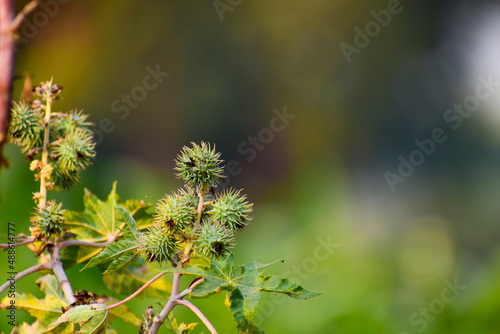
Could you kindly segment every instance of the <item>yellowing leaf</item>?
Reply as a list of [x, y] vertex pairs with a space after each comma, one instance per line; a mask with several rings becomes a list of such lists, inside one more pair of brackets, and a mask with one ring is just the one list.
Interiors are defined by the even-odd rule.
[[49, 333], [57, 328], [62, 324], [69, 322], [79, 324], [80, 328], [79, 332], [91, 334], [106, 333], [108, 312], [105, 305], [96, 303], [97, 304], [83, 305], [76, 306], [70, 309], [48, 326], [46, 333]]
[[[38, 279], [37, 282], [40, 288], [46, 295], [44, 299], [38, 299], [29, 293], [16, 295], [15, 306], [18, 310], [22, 310], [29, 313], [40, 321], [40, 325], [46, 327], [62, 314], [62, 307], [67, 307], [68, 305], [67, 301], [56, 277], [52, 275], [47, 275]], [[8, 295], [0, 302], [0, 306], [4, 311], [10, 304], [11, 297], [10, 299]]]

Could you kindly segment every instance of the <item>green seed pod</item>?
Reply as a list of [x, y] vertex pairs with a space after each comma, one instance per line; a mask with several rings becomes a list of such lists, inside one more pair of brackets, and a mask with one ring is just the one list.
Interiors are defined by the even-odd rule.
[[43, 118], [40, 112], [33, 110], [23, 102], [18, 104], [14, 102], [12, 109], [12, 118], [9, 130], [10, 140], [13, 143], [22, 147], [22, 152], [28, 152], [31, 148], [41, 147], [43, 144]]
[[192, 148], [184, 147], [176, 161], [176, 166], [177, 176], [185, 181], [186, 184], [191, 187], [201, 186], [206, 189], [213, 185], [217, 184], [219, 179], [223, 177], [222, 173], [223, 169], [221, 166], [222, 160], [219, 161], [220, 153], [218, 153], [208, 145], [202, 142], [200, 146], [192, 142]]
[[161, 264], [162, 262], [171, 261], [177, 250], [178, 246], [176, 237], [170, 230], [157, 227], [151, 227], [146, 234], [143, 234], [140, 240], [140, 250], [141, 254], [147, 261], [152, 262], [156, 261]]
[[253, 204], [246, 201], [246, 196], [240, 194], [241, 191], [235, 191], [233, 188], [218, 195], [216, 201], [212, 204], [212, 208], [208, 212], [211, 216], [211, 220], [220, 222], [232, 230], [238, 231], [244, 228], [251, 220], [250, 214], [252, 211]]
[[50, 188], [52, 190], [56, 190], [69, 189], [75, 185], [79, 182], [79, 170], [72, 170], [66, 169], [56, 162], [52, 164], [53, 168], [49, 181], [51, 185]]
[[166, 226], [172, 230], [181, 230], [194, 223], [195, 217], [195, 208], [193, 205], [193, 198], [189, 197], [185, 192], [181, 191], [177, 194], [167, 195], [157, 203], [156, 214], [154, 218], [155, 222]]
[[233, 232], [226, 227], [222, 224], [215, 222], [217, 223], [211, 224], [203, 224], [197, 234], [198, 239], [197, 242], [198, 244], [196, 248], [206, 255], [217, 258], [223, 258], [227, 257], [230, 253], [230, 249], [234, 247], [234, 237]]
[[33, 224], [32, 233], [34, 237], [38, 240], [42, 238], [47, 238], [54, 234], [60, 235], [63, 231], [64, 215], [64, 210], [62, 210], [62, 203], [58, 204], [53, 200], [46, 203], [45, 207], [41, 208], [37, 208], [32, 217], [31, 216], [31, 221]]
[[72, 171], [82, 169], [90, 164], [92, 159], [95, 155], [95, 151], [94, 148], [95, 144], [93, 141], [91, 132], [86, 129], [78, 128], [66, 134], [64, 138], [56, 144], [54, 150], [58, 164], [63, 170], [70, 170]]
[[53, 117], [51, 124], [51, 133], [57, 138], [62, 138], [68, 133], [76, 131], [79, 128], [86, 129], [84, 128], [93, 124], [90, 122], [86, 122], [88, 115], [84, 114], [83, 111], [79, 111], [73, 110], [68, 113], [59, 115], [58, 117]]

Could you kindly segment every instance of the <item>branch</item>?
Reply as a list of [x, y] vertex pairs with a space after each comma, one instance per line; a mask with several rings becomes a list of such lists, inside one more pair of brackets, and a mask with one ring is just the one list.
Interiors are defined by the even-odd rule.
[[[47, 263], [39, 264], [29, 268], [21, 272], [14, 277], [14, 281], [16, 282], [20, 279], [30, 274], [40, 271], [45, 270], [49, 270], [53, 269], [54, 263], [50, 262]], [[11, 284], [11, 281], [9, 280], [0, 287], [0, 293], [4, 292]]]
[[33, 238], [29, 238], [27, 239], [16, 243], [10, 244], [0, 244], [0, 248], [8, 249], [11, 245], [15, 245], [13, 246], [16, 247], [23, 245], [29, 244], [35, 241]]
[[25, 5], [25, 6], [20, 13], [17, 14], [17, 15], [11, 23], [9, 29], [10, 32], [14, 32], [18, 30], [26, 17], [28, 15], [35, 10], [38, 5], [39, 5], [39, 1], [38, 0], [34, 0]]
[[179, 283], [181, 275], [180, 273], [173, 273], [173, 279], [172, 292], [168, 302], [159, 315], [154, 318], [154, 321], [148, 334], [156, 334], [168, 315], [176, 305], [178, 301], [177, 299], [178, 293]]
[[127, 302], [132, 299], [140, 293], [150, 285], [165, 274], [167, 273], [165, 272], [161, 272], [145, 284], [135, 292], [131, 295], [123, 300], [119, 302], [114, 304], [107, 307], [107, 310], [109, 310], [113, 308], [115, 308]]
[[56, 262], [51, 262], [54, 264], [53, 269], [53, 271], [59, 282], [68, 302], [70, 305], [77, 301], [74, 295], [73, 290], [69, 281], [66, 275], [61, 262], [59, 260]]
[[213, 334], [217, 334], [217, 332], [213, 325], [210, 322], [206, 317], [195, 305], [190, 302], [186, 300], [179, 300], [178, 299], [177, 304], [182, 305], [187, 307], [197, 315], [202, 321], [210, 331]]
[[187, 295], [191, 293], [193, 288], [204, 281], [204, 278], [202, 277], [197, 277], [190, 285], [190, 286], [178, 295], [178, 299], [182, 299]]
[[116, 237], [117, 236], [112, 236], [108, 241], [104, 242], [91, 242], [80, 240], [69, 240], [62, 242], [58, 244], [59, 249], [62, 249], [66, 247], [73, 246], [83, 246], [88, 247], [101, 248], [106, 246], [115, 241]]
[[56, 240], [54, 247], [51, 254], [53, 266], [53, 271], [59, 282], [69, 304], [71, 305], [77, 301], [74, 295], [72, 287], [70, 282], [67, 277], [62, 264], [60, 260], [59, 255], [60, 246]]

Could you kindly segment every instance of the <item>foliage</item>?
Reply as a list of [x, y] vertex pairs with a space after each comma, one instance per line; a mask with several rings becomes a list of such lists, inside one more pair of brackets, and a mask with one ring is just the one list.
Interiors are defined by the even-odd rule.
[[[240, 266], [234, 265], [231, 251], [236, 245], [235, 238], [252, 220], [251, 214], [253, 206], [239, 190], [229, 189], [217, 194], [215, 190], [222, 176], [222, 161], [215, 147], [203, 142], [183, 148], [176, 160], [177, 176], [184, 181], [184, 187], [164, 196], [154, 207], [140, 201], [132, 200], [122, 201], [117, 194], [115, 182], [107, 199], [103, 201], [85, 188], [83, 211], [62, 210], [62, 203], [47, 199], [47, 191], [69, 188], [77, 182], [79, 172], [89, 165], [95, 154], [93, 141], [86, 115], [82, 112], [52, 113], [52, 103], [59, 98], [61, 87], [51, 81], [37, 85], [34, 89], [34, 99], [29, 106], [23, 102], [14, 104], [11, 141], [21, 146], [31, 163], [30, 167], [40, 184], [40, 191], [33, 196], [37, 205], [32, 217], [31, 237], [19, 236], [23, 244], [28, 244], [39, 258], [39, 264], [16, 276], [16, 281], [29, 273], [45, 270], [53, 273], [37, 280], [46, 297], [40, 300], [28, 294], [18, 296], [18, 307], [37, 317], [34, 324], [21, 324], [16, 330], [21, 332], [68, 333], [113, 333], [112, 321], [118, 317], [140, 327], [140, 333], [156, 333], [163, 322], [174, 333], [191, 333], [197, 324], [178, 323], [172, 312], [174, 306], [183, 305], [191, 309], [212, 333], [216, 332], [209, 320], [186, 297], [206, 298], [224, 289], [228, 294], [228, 304], [240, 333], [264, 333], [253, 322], [261, 291], [281, 293], [299, 299], [314, 297], [320, 294], [303, 288], [290, 280], [276, 276], [265, 276], [261, 270], [279, 261], [268, 263], [256, 261]], [[80, 291], [74, 293], [64, 269], [84, 262], [83, 270], [97, 267], [102, 273], [103, 282], [115, 294], [131, 294], [128, 298], [120, 301], [111, 296], [97, 296], [94, 292]], [[140, 294], [166, 302], [159, 311], [149, 306], [144, 315], [143, 323], [123, 304]], [[197, 276], [186, 290], [179, 291], [180, 278], [184, 275]], [[11, 297], [5, 297], [1, 304], [4, 309], [9, 305]], [[171, 284], [165, 279], [165, 273], [174, 273]], [[4, 284], [1, 291], [5, 290], [9, 284]]]

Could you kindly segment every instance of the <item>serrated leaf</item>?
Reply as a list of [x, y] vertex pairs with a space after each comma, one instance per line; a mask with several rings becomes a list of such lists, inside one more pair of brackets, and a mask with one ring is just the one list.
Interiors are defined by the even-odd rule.
[[105, 304], [95, 304], [75, 306], [63, 314], [51, 324], [47, 327], [46, 333], [49, 333], [62, 324], [68, 322], [77, 323], [81, 326], [79, 332], [91, 334], [106, 333], [108, 312]]
[[116, 192], [116, 180], [113, 184], [112, 189], [106, 201], [102, 201], [96, 196], [92, 194], [89, 190], [85, 189], [84, 202], [84, 211], [81, 212], [67, 211], [65, 217], [65, 225], [69, 227], [68, 231], [77, 235], [78, 239], [87, 241], [98, 242], [107, 240], [117, 232], [118, 226], [116, 218], [115, 202], [119, 202], [119, 198]]
[[229, 295], [230, 309], [233, 313], [234, 317], [238, 324], [238, 329], [245, 333], [263, 333], [260, 329], [252, 323], [256, 307], [260, 299], [260, 292], [262, 291], [282, 293], [294, 298], [301, 299], [310, 298], [320, 295], [321, 293], [308, 290], [293, 282], [285, 278], [272, 275], [264, 277], [262, 269], [281, 261], [276, 261], [269, 263], [262, 263], [259, 261], [254, 261], [238, 267], [233, 265], [233, 253], [224, 260], [218, 260], [207, 258], [208, 266], [203, 266], [197, 265], [179, 269], [175, 268], [169, 269], [166, 271], [177, 272], [184, 274], [200, 276], [204, 278], [203, 282], [193, 288], [191, 295], [200, 298], [207, 297], [221, 290], [225, 290], [229, 291]]
[[[135, 228], [134, 233], [138, 233], [137, 230], [144, 229], [152, 224], [151, 206], [142, 201], [132, 200], [121, 202], [116, 192], [116, 182], [114, 182], [112, 189], [106, 201], [102, 201], [96, 196], [86, 189], [84, 199], [84, 210], [80, 212], [70, 211], [66, 211], [65, 216], [65, 228], [67, 232], [75, 234], [77, 239], [90, 242], [104, 242], [115, 236], [119, 236], [130, 232], [117, 206], [122, 206], [135, 221]], [[61, 252], [61, 258], [64, 262], [65, 267], [84, 262], [98, 254], [102, 249], [78, 246], [65, 247]]]
[[97, 265], [102, 264], [113, 261], [108, 268], [105, 273], [108, 274], [113, 271], [119, 269], [124, 266], [130, 263], [130, 262], [138, 253], [138, 245], [134, 242], [126, 239], [124, 240], [117, 241], [108, 245], [96, 256], [91, 259], [81, 270], [82, 271], [93, 267]]
[[[16, 309], [26, 311], [39, 320], [41, 326], [46, 327], [62, 314], [62, 307], [67, 307], [68, 305], [67, 301], [56, 277], [51, 274], [38, 278], [37, 283], [42, 291], [46, 294], [44, 299], [39, 299], [28, 293], [16, 295]], [[10, 305], [10, 299], [7, 295], [0, 303], [0, 307], [4, 310]]]
[[[159, 271], [155, 269], [154, 265], [149, 263], [143, 263], [139, 266], [129, 266], [116, 271], [111, 275], [102, 275], [103, 281], [107, 288], [117, 294], [124, 295], [129, 295], [136, 291], [151, 279], [159, 273]], [[170, 294], [172, 286], [165, 276], [163, 276], [154, 282], [137, 296], [140, 298], [156, 298], [154, 299], [164, 298]], [[137, 261], [142, 261], [141, 257], [138, 257]]]
[[120, 206], [117, 206], [117, 209], [121, 215], [125, 223], [127, 228], [126, 227], [123, 231], [124, 237], [129, 240], [134, 240], [138, 243], [140, 238], [140, 233], [137, 228], [137, 224], [136, 222], [130, 213], [124, 208]]

